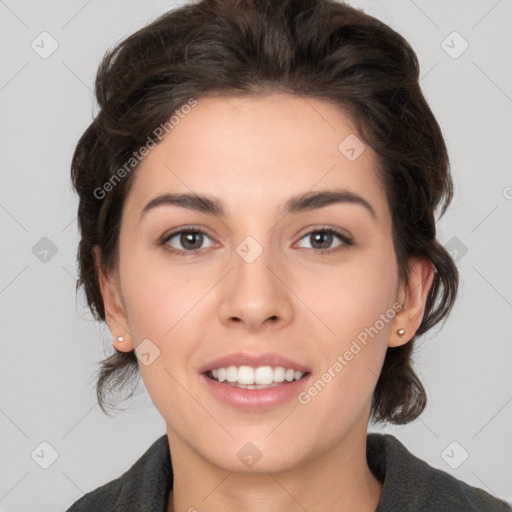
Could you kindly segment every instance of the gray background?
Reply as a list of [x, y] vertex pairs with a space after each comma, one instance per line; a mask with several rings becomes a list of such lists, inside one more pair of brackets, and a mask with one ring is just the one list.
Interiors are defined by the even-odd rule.
[[[122, 474], [165, 430], [165, 424], [141, 385], [141, 394], [126, 404], [130, 409], [111, 418], [103, 415], [96, 401], [94, 386], [95, 363], [112, 351], [109, 331], [93, 320], [80, 293], [75, 303], [77, 230], [76, 199], [70, 189], [69, 166], [74, 146], [96, 111], [91, 90], [98, 62], [108, 47], [174, 5], [167, 1], [0, 1], [1, 66], [0, 71], [1, 188], [0, 221], [2, 230], [0, 290], [1, 318], [1, 356], [0, 451], [2, 462], [0, 485], [0, 509], [6, 511], [62, 511], [83, 494]], [[419, 56], [422, 72], [421, 86], [446, 135], [456, 189], [454, 201], [439, 226], [439, 240], [457, 254], [462, 284], [456, 305], [446, 324], [423, 337], [416, 353], [417, 369], [428, 393], [429, 405], [419, 419], [406, 426], [381, 429], [396, 435], [416, 456], [466, 482], [512, 502], [512, 383], [510, 373], [512, 354], [512, 273], [510, 265], [512, 249], [511, 99], [512, 5], [510, 0], [453, 1], [397, 0], [384, 2], [352, 2], [396, 29], [409, 41]], [[43, 59], [31, 46], [33, 40], [39, 52], [50, 51], [52, 42], [44, 30], [58, 43], [57, 51]], [[460, 56], [466, 40], [469, 46]]]

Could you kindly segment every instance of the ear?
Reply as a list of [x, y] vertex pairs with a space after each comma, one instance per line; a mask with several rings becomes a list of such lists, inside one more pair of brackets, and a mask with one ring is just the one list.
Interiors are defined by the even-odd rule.
[[[388, 346], [395, 347], [403, 345], [412, 339], [419, 327], [423, 318], [426, 300], [434, 279], [435, 273], [433, 264], [427, 259], [412, 258], [410, 261], [410, 269], [408, 282], [399, 285], [398, 300], [403, 307], [394, 317], [388, 342]], [[397, 332], [400, 328], [405, 331], [401, 337]]]
[[[129, 332], [128, 325], [128, 321], [124, 305], [121, 296], [119, 277], [106, 272], [102, 264], [101, 251], [98, 245], [94, 245], [93, 250], [94, 258], [102, 297], [104, 305], [106, 322], [113, 338], [114, 347], [121, 352], [128, 352], [134, 349], [134, 345]], [[118, 341], [118, 337], [123, 337], [122, 341]]]

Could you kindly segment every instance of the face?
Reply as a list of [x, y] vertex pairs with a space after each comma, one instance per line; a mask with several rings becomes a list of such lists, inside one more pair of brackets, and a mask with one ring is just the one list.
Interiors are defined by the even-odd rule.
[[[372, 394], [389, 344], [400, 317], [397, 306], [403, 299], [392, 240], [392, 221], [386, 197], [375, 170], [376, 158], [368, 144], [364, 149], [347, 117], [325, 101], [282, 94], [255, 98], [200, 97], [198, 103], [144, 159], [138, 169], [124, 207], [120, 235], [119, 280], [114, 284], [120, 310], [109, 314], [113, 335], [124, 325], [131, 345], [120, 350], [137, 347], [140, 371], [150, 397], [165, 420], [171, 443], [183, 445], [214, 465], [233, 471], [250, 470], [249, 458], [261, 456], [254, 468], [260, 471], [278, 471], [294, 468], [326, 452], [335, 453], [344, 440], [366, 431]], [[342, 193], [308, 201], [290, 199], [321, 192]], [[191, 194], [185, 203], [167, 199], [152, 200], [166, 194]], [[236, 386], [255, 378], [261, 389]], [[196, 201], [202, 195], [213, 203]]]

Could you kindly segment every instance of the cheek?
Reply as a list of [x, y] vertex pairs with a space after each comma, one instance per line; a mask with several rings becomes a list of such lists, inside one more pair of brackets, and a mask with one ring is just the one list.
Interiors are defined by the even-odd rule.
[[199, 286], [196, 281], [188, 278], [188, 273], [178, 266], [173, 266], [165, 257], [164, 250], [153, 248], [149, 251], [145, 248], [137, 249], [134, 244], [126, 245], [121, 271], [123, 278], [122, 285], [131, 329], [140, 338], [155, 338], [155, 343], [171, 334], [173, 328], [197, 300], [195, 289]]
[[[125, 299], [130, 331], [136, 346], [144, 340], [149, 339], [156, 347], [155, 352], [159, 355], [150, 366], [139, 364], [140, 370], [151, 396], [156, 397], [164, 387], [176, 385], [170, 375], [182, 382], [189, 366], [194, 363], [193, 359], [203, 338], [198, 332], [205, 324], [205, 295], [218, 279], [211, 271], [202, 273], [184, 265], [173, 264], [165, 256], [154, 251], [150, 255], [141, 250], [126, 250], [123, 272], [123, 294]], [[214, 319], [209, 316], [208, 321]]]
[[[316, 272], [310, 275], [314, 278], [314, 286], [305, 282], [305, 301], [329, 329], [324, 329], [327, 335], [330, 330], [331, 338], [339, 340], [340, 344], [335, 347], [340, 349], [344, 343], [356, 337], [359, 333], [372, 326], [379, 320], [381, 314], [386, 314], [395, 301], [395, 297], [397, 281], [394, 253], [389, 251], [362, 251], [338, 265], [327, 267], [321, 272]], [[379, 321], [378, 328], [386, 334], [389, 329], [389, 322], [383, 326]], [[394, 313], [390, 311], [387, 316]]]
[[151, 340], [150, 348], [151, 360], [148, 365], [139, 362], [139, 369], [146, 388], [157, 409], [164, 413], [167, 407], [171, 410], [178, 408], [180, 403], [179, 382], [185, 382], [184, 369], [189, 363], [190, 357], [196, 349], [190, 327], [197, 324], [200, 308], [193, 307], [204, 292], [204, 283], [200, 294], [199, 285], [188, 280], [186, 272], [173, 268], [162, 258], [151, 258], [141, 252], [127, 250], [124, 262], [123, 288], [130, 331], [136, 348], [144, 340]]
[[370, 399], [379, 374], [387, 348], [387, 342], [392, 321], [396, 313], [394, 308], [397, 279], [394, 254], [390, 246], [385, 251], [382, 246], [379, 251], [360, 252], [360, 257], [354, 257], [338, 267], [331, 267], [323, 274], [316, 274], [314, 294], [309, 287], [307, 304], [324, 325], [319, 327], [318, 333], [323, 332], [322, 336], [316, 336], [321, 363], [316, 369], [320, 380], [303, 401], [322, 395], [313, 405], [316, 414], [322, 414], [321, 409], [329, 404], [328, 409], [343, 416], [342, 409], [336, 409], [341, 402], [351, 410], [357, 410]]
[[317, 354], [319, 363], [315, 370], [315, 378], [299, 399], [302, 409], [301, 414], [305, 421], [311, 417], [316, 417], [321, 428], [313, 434], [328, 443], [337, 437], [339, 433], [359, 418], [363, 418], [369, 408], [371, 400], [387, 349], [387, 341], [392, 321], [396, 313], [392, 306], [395, 302], [394, 297], [393, 279], [381, 269], [361, 264], [360, 268], [352, 267], [350, 272], [339, 271], [334, 279], [325, 280], [324, 295], [319, 295], [311, 305], [311, 310], [321, 311], [322, 320], [329, 328], [319, 328], [324, 335], [316, 336], [318, 349]]

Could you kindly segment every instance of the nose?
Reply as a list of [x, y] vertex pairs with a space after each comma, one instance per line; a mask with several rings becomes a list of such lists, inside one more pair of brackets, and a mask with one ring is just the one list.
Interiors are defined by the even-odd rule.
[[264, 247], [262, 252], [253, 260], [250, 256], [251, 251], [260, 250], [249, 243], [249, 249], [244, 253], [243, 246], [233, 253], [230, 265], [232, 269], [223, 281], [221, 291], [221, 302], [219, 310], [220, 317], [222, 322], [232, 328], [236, 327], [254, 333], [266, 328], [270, 325], [281, 328], [290, 323], [293, 315], [292, 293], [290, 285], [287, 281], [291, 279], [268, 247]]

